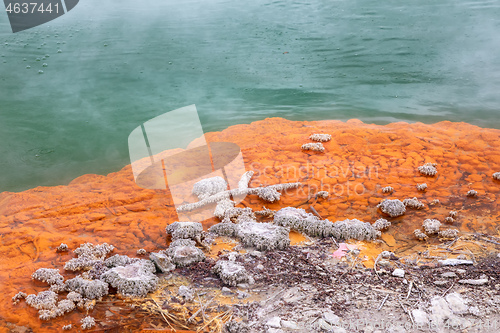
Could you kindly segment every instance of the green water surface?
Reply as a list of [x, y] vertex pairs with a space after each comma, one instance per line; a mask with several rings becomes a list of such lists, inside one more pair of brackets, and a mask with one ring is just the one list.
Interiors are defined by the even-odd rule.
[[205, 132], [220, 130], [232, 125], [277, 116], [295, 120], [340, 119], [358, 118], [366, 122], [383, 123], [402, 121], [433, 123], [442, 120], [463, 121], [486, 127], [500, 128], [500, 1], [428, 0], [411, 1], [321, 0], [303, 1], [235, 0], [141, 1], [111, 1], [82, 0], [71, 12], [44, 25], [15, 34], [11, 32], [6, 13], [0, 13], [0, 191], [19, 191], [41, 185], [67, 184], [71, 179], [87, 173], [104, 174], [115, 171], [129, 163], [127, 138], [131, 131], [145, 121], [171, 110], [196, 103]]

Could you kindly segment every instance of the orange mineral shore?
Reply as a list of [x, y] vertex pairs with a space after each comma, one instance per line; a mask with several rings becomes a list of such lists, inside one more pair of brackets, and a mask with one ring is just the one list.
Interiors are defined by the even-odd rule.
[[[245, 125], [232, 126], [222, 131], [206, 134], [207, 142], [233, 142], [240, 146], [247, 169], [255, 172], [249, 187], [299, 181], [305, 186], [285, 192], [277, 203], [268, 203], [251, 194], [240, 204], [260, 211], [263, 206], [275, 210], [288, 206], [300, 207], [310, 211], [310, 197], [322, 189], [330, 193], [329, 199], [315, 201], [314, 208], [320, 216], [333, 221], [355, 218], [372, 223], [383, 216], [393, 223], [390, 229], [382, 234], [382, 242], [366, 243], [367, 255], [373, 257], [386, 248], [397, 254], [420, 248], [427, 243], [417, 241], [411, 232], [421, 226], [425, 218], [436, 218], [443, 222], [449, 211], [458, 211], [457, 219], [445, 226], [459, 229], [462, 233], [477, 232], [498, 236], [500, 228], [497, 203], [500, 195], [500, 181], [493, 179], [491, 174], [500, 171], [500, 130], [480, 128], [466, 123], [441, 122], [433, 125], [400, 122], [384, 125], [365, 124], [358, 120], [340, 121], [291, 121], [279, 118], [271, 118]], [[166, 248], [168, 244], [165, 227], [178, 219], [169, 190], [145, 190], [135, 184], [130, 165], [117, 172], [104, 176], [90, 174], [79, 177], [66, 186], [39, 187], [19, 193], [0, 192], [0, 331], [8, 331], [16, 326], [29, 328], [36, 332], [52, 332], [69, 323], [76, 324], [87, 314], [76, 311], [48, 322], [40, 321], [36, 310], [27, 306], [24, 301], [14, 306], [11, 299], [19, 290], [29, 294], [48, 289], [45, 284], [31, 280], [30, 276], [38, 268], [58, 268], [67, 278], [76, 275], [63, 270], [64, 263], [75, 255], [70, 252], [56, 253], [56, 247], [65, 242], [72, 251], [84, 242], [100, 243], [106, 242], [116, 247], [114, 253], [136, 256], [137, 249], [156, 251]], [[402, 199], [415, 197], [424, 203], [426, 208], [419, 210], [408, 209], [405, 215], [395, 218], [385, 217], [376, 206], [383, 198]], [[302, 151], [301, 147], [313, 133], [329, 133], [333, 139], [323, 143], [325, 152]], [[108, 319], [104, 306], [96, 306], [88, 315], [95, 317], [97, 322], [118, 322], [123, 319]], [[432, 177], [420, 175], [417, 168], [426, 163], [436, 163], [438, 172]], [[205, 229], [218, 222], [213, 218], [203, 222]], [[381, 192], [386, 185], [395, 189], [391, 194]], [[426, 191], [418, 191], [416, 185], [427, 183]], [[468, 190], [477, 190], [477, 197], [467, 197]], [[437, 237], [430, 237], [427, 244], [437, 242]], [[149, 328], [145, 318], [141, 327]]]

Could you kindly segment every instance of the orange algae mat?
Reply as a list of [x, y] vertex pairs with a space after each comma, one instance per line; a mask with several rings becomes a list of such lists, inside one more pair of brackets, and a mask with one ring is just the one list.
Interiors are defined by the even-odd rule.
[[[332, 221], [356, 218], [363, 221], [372, 222], [383, 216], [376, 206], [384, 198], [417, 198], [426, 204], [423, 210], [407, 209], [406, 214], [398, 218], [388, 218], [393, 224], [388, 231], [383, 233], [382, 242], [366, 244], [366, 255], [373, 256], [386, 249], [399, 253], [420, 248], [426, 244], [413, 239], [412, 230], [421, 227], [424, 218], [437, 218], [442, 222], [450, 210], [458, 211], [458, 217], [450, 227], [458, 228], [463, 232], [481, 232], [496, 236], [500, 233], [498, 202], [500, 191], [500, 182], [493, 179], [491, 174], [500, 171], [500, 130], [480, 128], [466, 123], [441, 122], [433, 125], [418, 123], [411, 124], [400, 122], [382, 126], [363, 123], [359, 120], [303, 122], [272, 118], [246, 125], [237, 125], [220, 132], [206, 134], [207, 142], [233, 142], [240, 146], [247, 170], [253, 170], [255, 174], [250, 183], [251, 187], [298, 181], [305, 183], [304, 187], [283, 193], [280, 201], [272, 204], [264, 202], [256, 196], [249, 196], [240, 204], [260, 211], [263, 206], [276, 210], [286, 206], [300, 207], [310, 211], [308, 199], [320, 190], [330, 191], [330, 198], [314, 203], [314, 207], [321, 216]], [[117, 172], [106, 176], [84, 175], [71, 182], [68, 186], [40, 187], [19, 193], [0, 192], [0, 308], [0, 331], [7, 331], [12, 324], [32, 328], [35, 332], [54, 331], [69, 323], [77, 324], [87, 314], [76, 311], [49, 322], [39, 320], [35, 309], [28, 307], [23, 300], [17, 305], [13, 305], [11, 299], [17, 292], [35, 293], [48, 288], [45, 284], [31, 281], [30, 276], [38, 267], [59, 268], [65, 276], [75, 276], [63, 271], [64, 262], [73, 257], [72, 253], [56, 253], [56, 247], [63, 242], [72, 250], [86, 242], [99, 243], [106, 242], [116, 247], [114, 253], [136, 256], [136, 250], [158, 251], [167, 247], [166, 226], [178, 219], [170, 193], [164, 190], [146, 190], [135, 185], [130, 165]], [[325, 153], [302, 151], [301, 145], [312, 141], [307, 138], [314, 133], [327, 133], [332, 135], [332, 140], [323, 144]], [[416, 168], [428, 162], [437, 163], [438, 174], [433, 177], [420, 176]], [[103, 307], [99, 305], [89, 313], [98, 322], [106, 320]], [[426, 192], [418, 192], [415, 186], [419, 183], [428, 183]], [[395, 189], [392, 194], [383, 194], [381, 188], [390, 185]], [[466, 194], [471, 188], [478, 192], [477, 198], [467, 198]], [[203, 222], [206, 228], [218, 222], [213, 218]], [[433, 206], [428, 203], [437, 198], [441, 203]], [[437, 239], [431, 237], [428, 243], [437, 243]]]

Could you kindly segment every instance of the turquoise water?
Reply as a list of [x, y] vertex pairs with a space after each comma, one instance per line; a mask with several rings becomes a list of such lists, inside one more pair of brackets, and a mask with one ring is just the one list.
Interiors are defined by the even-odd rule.
[[71, 179], [87, 173], [107, 174], [129, 164], [127, 138], [131, 131], [142, 123], [165, 112], [195, 103], [205, 131], [216, 131], [237, 123], [246, 123], [272, 116], [300, 120], [357, 118], [367, 122], [421, 121], [431, 123], [443, 120], [464, 121], [486, 127], [500, 128], [500, 1], [425, 0], [402, 3], [398, 1], [271, 1], [257, 0], [249, 2], [225, 0], [159, 1], [110, 1], [84, 0], [68, 14], [47, 24], [16, 34], [11, 33], [6, 13], [0, 14], [0, 191], [18, 191], [41, 185], [67, 184]]

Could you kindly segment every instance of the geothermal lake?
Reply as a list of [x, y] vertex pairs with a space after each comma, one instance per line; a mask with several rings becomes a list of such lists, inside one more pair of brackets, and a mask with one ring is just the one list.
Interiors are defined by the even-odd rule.
[[[498, 254], [500, 181], [491, 175], [500, 171], [500, 5], [499, 1], [427, 0], [403, 4], [399, 1], [250, 1], [210, 0], [166, 1], [109, 1], [85, 0], [59, 19], [25, 31], [13, 34], [6, 14], [0, 15], [0, 283], [0, 330], [54, 332], [69, 324], [79, 327], [85, 315], [96, 317], [97, 329], [126, 330], [167, 328], [163, 304], [165, 294], [176, 296], [180, 285], [194, 283], [206, 305], [217, 296], [223, 284], [211, 269], [224, 251], [237, 250], [236, 240], [214, 238], [211, 249], [203, 248], [207, 260], [186, 268], [177, 267], [173, 275], [149, 300], [138, 300], [141, 309], [135, 308], [114, 289], [91, 309], [78, 309], [46, 323], [24, 300], [14, 305], [11, 299], [18, 291], [35, 294], [47, 289], [47, 285], [30, 277], [39, 268], [59, 269], [67, 280], [81, 273], [64, 270], [65, 263], [75, 259], [78, 247], [86, 242], [115, 245], [115, 254], [144, 258], [171, 245], [164, 228], [179, 219], [176, 200], [198, 200], [181, 181], [178, 191], [137, 187], [130, 165], [128, 136], [143, 123], [169, 112], [195, 103], [205, 137], [212, 143], [237, 143], [246, 168], [256, 172], [246, 183], [250, 188], [300, 181], [304, 186], [282, 194], [280, 201], [265, 202], [255, 195], [248, 195], [239, 206], [258, 211], [268, 208], [275, 212], [286, 206], [304, 209], [332, 222], [358, 218], [368, 229], [383, 216], [393, 224], [374, 241], [338, 238], [359, 250], [357, 256], [347, 258], [333, 237], [322, 238], [320, 245], [300, 232], [290, 231], [291, 247], [281, 253], [251, 258], [248, 267], [264, 289], [281, 278], [322, 285], [317, 293], [344, 296], [344, 289], [335, 291], [329, 287], [357, 283], [338, 262], [368, 274], [383, 251], [393, 251], [408, 268], [434, 264], [435, 258], [462, 257], [480, 262], [468, 268], [467, 276], [499, 281], [498, 269], [482, 257]], [[387, 217], [376, 206], [385, 198], [416, 199], [424, 209], [408, 208], [404, 215]], [[443, 229], [456, 229], [457, 237], [453, 240], [430, 233], [427, 241], [417, 240], [414, 233], [428, 217], [441, 220]], [[329, 133], [333, 139], [324, 143], [324, 153], [300, 149], [312, 133]], [[413, 271], [416, 291], [437, 287], [437, 295], [445, 295], [453, 286], [434, 284], [432, 271], [427, 280]], [[204, 231], [221, 220], [193, 212], [192, 221], [203, 221]], [[437, 163], [437, 175], [428, 177], [417, 171], [425, 163]], [[198, 329], [182, 305], [173, 312], [184, 315], [185, 328]], [[385, 304], [386, 299], [375, 293], [366, 313]], [[473, 305], [490, 297], [470, 290], [462, 294], [477, 298]], [[413, 280], [402, 296], [417, 305], [421, 299], [412, 300]], [[391, 314], [402, 310], [389, 299], [384, 308]], [[327, 279], [313, 267], [331, 264]], [[249, 299], [272, 299], [269, 294], [256, 292]], [[210, 315], [229, 322], [229, 311]], [[399, 288], [402, 282], [391, 276], [391, 289]], [[318, 199], [318, 190], [328, 190], [331, 197]], [[178, 179], [192, 171], [180, 165]], [[178, 151], [154, 151], [170, 157]], [[179, 137], [172, 141], [190, 142], [193, 138]], [[281, 265], [281, 257], [298, 261]], [[55, 251], [64, 242], [70, 251]], [[428, 189], [419, 192], [416, 185], [425, 183]], [[262, 223], [273, 221], [266, 216], [257, 218]], [[282, 315], [304, 313], [298, 308]], [[384, 186], [391, 186], [394, 192], [383, 192]], [[238, 180], [242, 173], [227, 173]], [[178, 126], [191, 127], [180, 120]], [[258, 273], [265, 266], [267, 275]]]
[[384, 124], [397, 121], [432, 123], [445, 120], [466, 122], [484, 127], [500, 128], [498, 115], [500, 102], [500, 59], [497, 55], [500, 45], [500, 4], [495, 1], [421, 1], [405, 4], [395, 1], [376, 3], [365, 1], [254, 1], [244, 4], [238, 1], [123, 1], [119, 3], [88, 0], [79, 3], [71, 12], [45, 25], [12, 34], [6, 14], [0, 20], [0, 171], [0, 191], [21, 191], [38, 186], [67, 184], [74, 178], [88, 173], [105, 174], [118, 170], [129, 163], [127, 139], [132, 130], [144, 122], [164, 113], [187, 105], [196, 104], [204, 131], [218, 131], [230, 126], [277, 116], [293, 120], [346, 119], [356, 118], [369, 123]]

